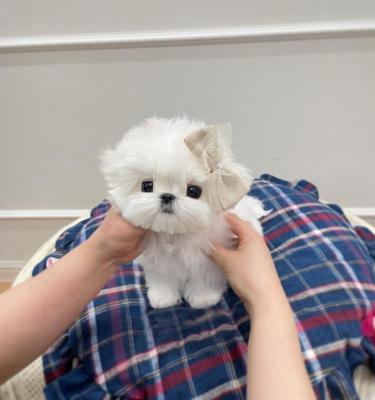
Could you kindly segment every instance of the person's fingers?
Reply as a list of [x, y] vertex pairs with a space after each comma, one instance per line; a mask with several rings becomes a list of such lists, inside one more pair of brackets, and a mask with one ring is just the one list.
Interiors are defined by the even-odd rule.
[[236, 215], [232, 213], [226, 213], [225, 218], [234, 234], [235, 234], [239, 237], [239, 241], [242, 241], [249, 238], [253, 236], [256, 232], [253, 226], [248, 222], [241, 219]]

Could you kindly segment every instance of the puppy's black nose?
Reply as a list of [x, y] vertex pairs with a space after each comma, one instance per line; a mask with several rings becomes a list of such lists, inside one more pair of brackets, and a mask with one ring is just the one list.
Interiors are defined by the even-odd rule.
[[175, 198], [176, 198], [173, 194], [169, 193], [164, 193], [160, 195], [160, 197], [162, 204], [168, 204], [172, 203]]

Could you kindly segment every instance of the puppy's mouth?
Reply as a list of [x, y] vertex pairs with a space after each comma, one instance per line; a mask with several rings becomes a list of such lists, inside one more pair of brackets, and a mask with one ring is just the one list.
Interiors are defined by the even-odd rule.
[[161, 206], [160, 210], [162, 214], [174, 214], [174, 210], [172, 204], [165, 204], [161, 205]]

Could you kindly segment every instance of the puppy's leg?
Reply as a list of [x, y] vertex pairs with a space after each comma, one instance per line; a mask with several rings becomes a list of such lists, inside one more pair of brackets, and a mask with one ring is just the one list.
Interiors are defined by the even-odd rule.
[[212, 306], [218, 303], [226, 289], [226, 280], [220, 269], [210, 260], [206, 258], [196, 272], [191, 274], [186, 282], [184, 289], [184, 297], [193, 308], [204, 308]]
[[163, 271], [157, 270], [157, 268], [144, 268], [145, 272], [146, 285], [148, 289], [147, 294], [150, 303], [153, 308], [163, 308], [172, 306], [177, 304], [181, 301], [180, 286], [181, 284], [178, 278], [173, 276], [173, 274], [168, 274], [164, 265]]

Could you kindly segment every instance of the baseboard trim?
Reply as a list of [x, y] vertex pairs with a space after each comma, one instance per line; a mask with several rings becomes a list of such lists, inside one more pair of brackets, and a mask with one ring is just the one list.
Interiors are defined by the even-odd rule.
[[26, 263], [26, 261], [19, 260], [17, 261], [0, 261], [0, 281], [14, 281], [18, 274], [24, 266]]
[[375, 35], [375, 20], [347, 20], [345, 21], [309, 22], [303, 23], [254, 26], [230, 27], [214, 27], [210, 29], [184, 30], [153, 31], [105, 33], [98, 33], [55, 35], [48, 35], [0, 38], [0, 52], [12, 52], [77, 49], [124, 48], [158, 47], [224, 43], [257, 42], [267, 42], [288, 40], [365, 36]]
[[91, 210], [85, 209], [51, 209], [41, 210], [35, 209], [37, 210], [0, 210], [0, 220], [9, 219], [69, 219], [78, 218], [84, 216], [88, 216]]
[[367, 217], [374, 218], [375, 216], [375, 207], [367, 207], [363, 208], [359, 207], [345, 207], [344, 210], [345, 211], [355, 215], [359, 217]]

